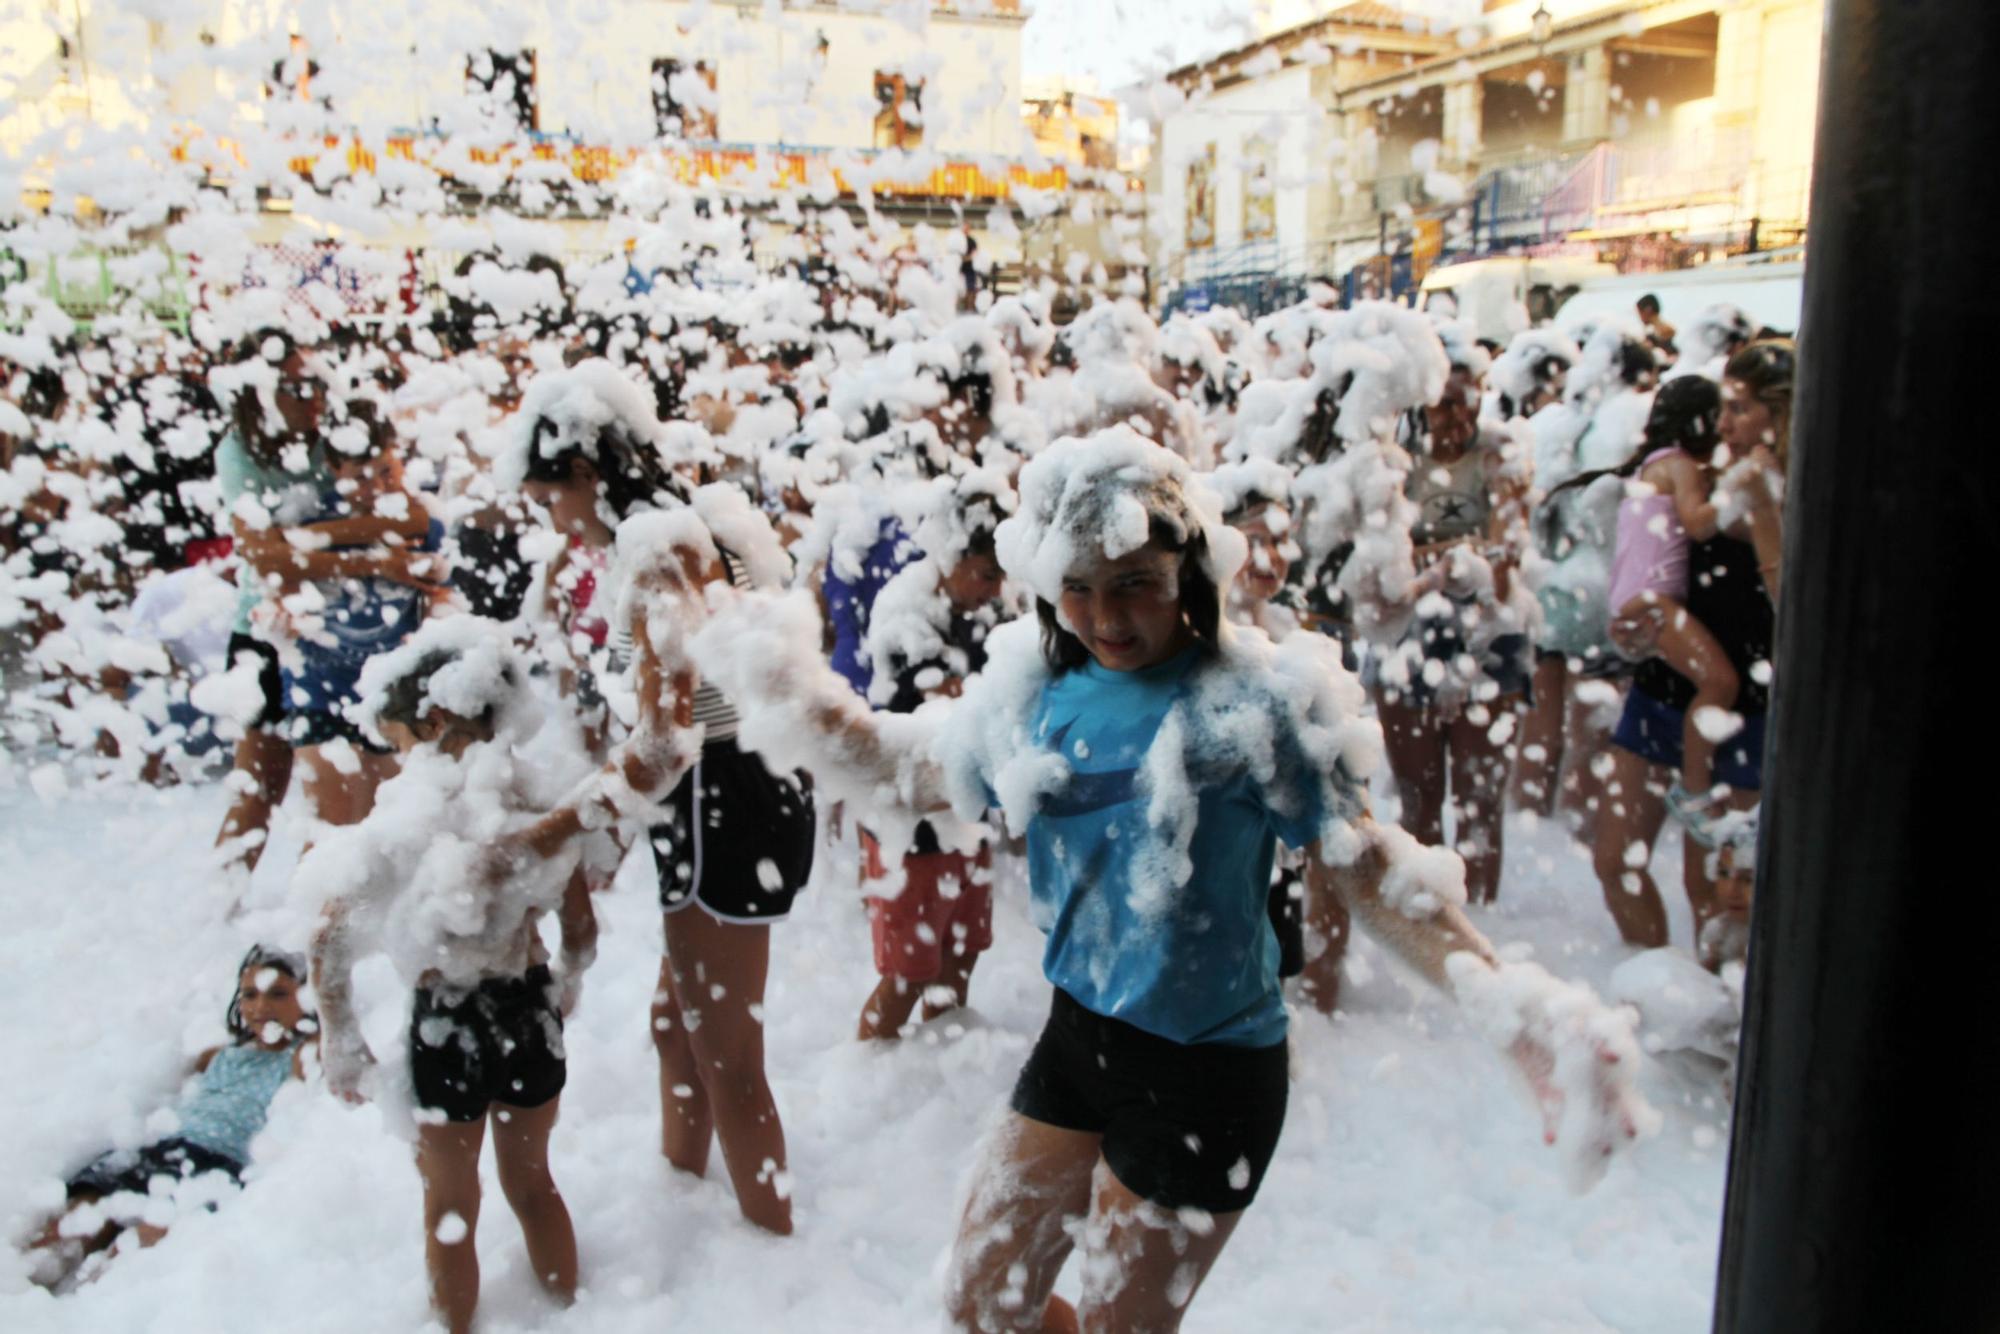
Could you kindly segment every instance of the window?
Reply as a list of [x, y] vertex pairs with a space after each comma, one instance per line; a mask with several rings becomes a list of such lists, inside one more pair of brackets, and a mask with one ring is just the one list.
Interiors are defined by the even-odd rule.
[[925, 80], [919, 78], [909, 78], [900, 73], [877, 71], [874, 77], [874, 87], [878, 110], [874, 123], [873, 143], [876, 148], [910, 149], [923, 143], [923, 123], [921, 103]]
[[525, 49], [510, 53], [487, 50], [468, 57], [466, 69], [467, 92], [485, 99], [487, 114], [511, 119], [520, 130], [533, 131], [539, 128], [536, 88], [536, 53]]
[[657, 135], [711, 143], [719, 138], [716, 92], [717, 68], [708, 61], [696, 61], [690, 71], [683, 60], [675, 58], [656, 58], [652, 63], [651, 89]]
[[1253, 137], [1244, 143], [1242, 151], [1242, 214], [1241, 231], [1244, 240], [1267, 240], [1276, 237], [1276, 224], [1274, 166], [1275, 146], [1269, 139]]

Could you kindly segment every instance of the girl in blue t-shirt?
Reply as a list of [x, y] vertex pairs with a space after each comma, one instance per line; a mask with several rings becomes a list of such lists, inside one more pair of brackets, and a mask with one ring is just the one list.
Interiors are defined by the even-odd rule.
[[[951, 807], [963, 818], [997, 805], [1026, 837], [1033, 912], [1048, 936], [1043, 970], [1053, 985], [1051, 1015], [1015, 1086], [1010, 1113], [976, 1175], [951, 1262], [946, 1298], [957, 1329], [1074, 1328], [1078, 1317], [1051, 1290], [1079, 1236], [1089, 1249], [1082, 1319], [1087, 1328], [1172, 1330], [1257, 1191], [1282, 1131], [1287, 1095], [1286, 1017], [1266, 904], [1276, 843], [1305, 850], [1313, 890], [1342, 897], [1360, 921], [1428, 979], [1483, 1007], [1515, 1009], [1491, 1029], [1556, 1106], [1554, 1039], [1543, 1012], [1559, 984], [1536, 971], [1507, 977], [1463, 912], [1463, 865], [1369, 819], [1356, 779], [1379, 755], [1379, 737], [1330, 640], [1295, 635], [1283, 644], [1222, 622], [1223, 595], [1244, 548], [1180, 459], [1122, 427], [1052, 445], [1022, 470], [1020, 511], [998, 533], [1002, 566], [1034, 592], [1038, 616], [1001, 627], [989, 639], [989, 666], [955, 704], [931, 706], [937, 729], [871, 713], [826, 671], [809, 675], [775, 639], [789, 615], [754, 598], [714, 615], [692, 646], [697, 663], [744, 704], [744, 741], [783, 763], [808, 763], [820, 783], [862, 806], [890, 791], [917, 812]], [[1643, 1110], [1612, 1071], [1627, 1049], [1615, 1044], [1576, 1082], [1601, 1114], [1582, 1127], [1612, 1143], [1636, 1133]]]
[[194, 1062], [192, 1087], [175, 1108], [179, 1125], [172, 1134], [135, 1150], [117, 1150], [101, 1155], [68, 1179], [66, 1211], [50, 1220], [32, 1246], [37, 1281], [54, 1288], [72, 1277], [89, 1258], [107, 1249], [130, 1227], [142, 1247], [154, 1245], [166, 1232], [165, 1224], [145, 1220], [142, 1210], [158, 1177], [176, 1183], [204, 1174], [221, 1173], [238, 1182], [249, 1161], [251, 1141], [264, 1126], [272, 1098], [289, 1078], [303, 1078], [305, 1048], [316, 1039], [317, 1021], [299, 999], [306, 966], [297, 955], [254, 945], [239, 965], [237, 986], [225, 1016], [232, 1044], [208, 1049]]

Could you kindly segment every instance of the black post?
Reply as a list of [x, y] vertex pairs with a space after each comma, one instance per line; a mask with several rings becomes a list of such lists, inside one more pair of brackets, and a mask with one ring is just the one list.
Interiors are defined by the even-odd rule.
[[2000, 1329], [1995, 1270], [1994, 1113], [1974, 1084], [1995, 1072], [1994, 940], [1995, 671], [1990, 651], [1970, 649], [1991, 628], [2000, 514], [1996, 512], [1991, 340], [1982, 333], [1997, 308], [1991, 233], [1997, 194], [1989, 161], [2000, 116], [2000, 6], [1949, 0], [1832, 0], [1826, 44], [1786, 533], [1779, 658], [1746, 1013], [1714, 1321], [1718, 1334]]

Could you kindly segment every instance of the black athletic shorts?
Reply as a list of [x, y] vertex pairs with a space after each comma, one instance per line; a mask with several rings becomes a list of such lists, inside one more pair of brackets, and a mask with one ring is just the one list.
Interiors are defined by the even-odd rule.
[[756, 923], [783, 920], [811, 874], [816, 840], [812, 794], [801, 776], [772, 776], [758, 755], [740, 750], [732, 739], [706, 743], [701, 758], [662, 805], [663, 821], [651, 827], [663, 912], [672, 913], [697, 902], [713, 917], [725, 922]]
[[242, 632], [232, 632], [227, 645], [226, 662], [233, 669], [241, 655], [248, 654], [258, 660], [258, 683], [264, 700], [261, 709], [249, 726], [255, 729], [268, 729], [278, 727], [286, 717], [283, 699], [282, 677], [277, 652], [271, 645]]
[[97, 1158], [67, 1181], [67, 1198], [72, 1201], [84, 1198], [102, 1198], [123, 1192], [148, 1194], [150, 1181], [161, 1175], [181, 1180], [209, 1172], [221, 1171], [238, 1181], [245, 1166], [233, 1158], [177, 1136], [150, 1144], [136, 1151], [114, 1151]]
[[467, 1123], [479, 1120], [494, 1102], [521, 1108], [539, 1107], [558, 1095], [566, 1084], [566, 1063], [561, 1019], [547, 965], [536, 965], [520, 978], [490, 978], [473, 988], [418, 988], [408, 1040], [415, 1102], [422, 1108], [443, 1113], [450, 1122]]
[[1058, 987], [1047, 1023], [1017, 1081], [1010, 1105], [1019, 1115], [1057, 1127], [1102, 1135], [1101, 1153], [1119, 1182], [1134, 1193], [1165, 1208], [1195, 1207], [1215, 1214], [1243, 1210], [1253, 1201], [1279, 1141], [1288, 1099], [1288, 1050], [1284, 1043], [1262, 1048], [1178, 1043], [1089, 1011]]

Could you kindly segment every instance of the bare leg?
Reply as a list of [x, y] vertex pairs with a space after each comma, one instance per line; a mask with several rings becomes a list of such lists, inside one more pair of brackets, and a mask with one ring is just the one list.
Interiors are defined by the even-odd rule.
[[535, 1108], [525, 1109], [496, 1104], [490, 1114], [498, 1176], [504, 1194], [521, 1225], [531, 1266], [539, 1283], [565, 1305], [574, 1300], [578, 1270], [577, 1245], [570, 1214], [554, 1182], [548, 1162], [548, 1141], [558, 1118], [560, 1097]]
[[1607, 785], [1611, 775], [1610, 738], [1615, 726], [1616, 712], [1602, 697], [1607, 692], [1614, 698], [1619, 692], [1609, 681], [1571, 680], [1565, 701], [1567, 769], [1559, 773], [1559, 809], [1572, 825], [1576, 838], [1586, 846], [1594, 846], [1598, 819], [1608, 803]]
[[792, 1229], [788, 1192], [782, 1179], [787, 1162], [783, 1130], [765, 1072], [764, 1030], [760, 1015], [768, 971], [769, 927], [718, 922], [697, 905], [666, 916], [666, 938], [683, 1025], [744, 1218], [775, 1233], [788, 1236]]
[[236, 794], [217, 835], [216, 846], [226, 851], [228, 864], [240, 866], [246, 876], [255, 870], [267, 841], [272, 814], [283, 800], [290, 781], [293, 764], [293, 749], [283, 738], [267, 730], [253, 729], [237, 742], [230, 784]]
[[857, 1038], [862, 1041], [895, 1041], [899, 1038], [903, 1027], [909, 1020], [927, 983], [896, 976], [883, 976], [865, 1002], [857, 1030]]
[[480, 1203], [479, 1158], [485, 1132], [485, 1118], [473, 1122], [419, 1125], [417, 1161], [424, 1188], [425, 1251], [433, 1308], [452, 1334], [469, 1334], [479, 1297], [480, 1274], [475, 1242]]
[[1089, 1226], [1090, 1250], [1086, 1260], [1084, 1300], [1080, 1312], [1083, 1334], [1172, 1334], [1177, 1331], [1192, 1299], [1241, 1218], [1241, 1211], [1210, 1215], [1195, 1211], [1170, 1211], [1141, 1199], [1116, 1179], [1107, 1166], [1099, 1168]]
[[90, 1236], [64, 1236], [62, 1227], [72, 1211], [98, 1201], [97, 1196], [81, 1196], [71, 1202], [63, 1213], [49, 1219], [39, 1235], [27, 1248], [33, 1260], [32, 1279], [42, 1286], [53, 1289], [74, 1273], [85, 1260], [111, 1246], [123, 1230], [117, 1223], [108, 1221]]
[[1466, 861], [1468, 896], [1473, 903], [1492, 903], [1496, 897], [1503, 864], [1503, 813], [1509, 759], [1506, 746], [1493, 740], [1491, 733], [1497, 719], [1520, 708], [1520, 697], [1508, 694], [1486, 706], [1484, 723], [1476, 723], [1463, 713], [1447, 726], [1452, 798], [1456, 814], [1456, 848]]
[[1612, 773], [1607, 785], [1606, 805], [1599, 817], [1593, 862], [1607, 905], [1625, 942], [1644, 948], [1656, 948], [1668, 944], [1668, 925], [1664, 904], [1648, 867], [1665, 815], [1665, 772], [1626, 750], [1614, 747]]
[[1316, 887], [1314, 879], [1309, 876], [1302, 879], [1305, 892], [1306, 962], [1300, 977], [1301, 991], [1321, 1014], [1332, 1014], [1338, 1003], [1344, 961], [1351, 935], [1350, 912], [1339, 898]]
[[674, 1167], [698, 1177], [705, 1175], [713, 1134], [713, 1118], [688, 1036], [687, 1025], [676, 998], [672, 964], [663, 956], [651, 1014], [654, 1044], [658, 1058], [662, 1116], [662, 1153]]
[[1668, 601], [1654, 651], [1697, 689], [1687, 709], [1683, 732], [1683, 787], [1696, 797], [1708, 793], [1714, 785], [1713, 764], [1717, 743], [1709, 738], [1698, 725], [1706, 710], [1725, 711], [1733, 707], [1739, 694], [1739, 677], [1723, 649], [1708, 629], [1679, 606]]
[[1443, 843], [1442, 817], [1447, 779], [1444, 732], [1426, 710], [1389, 702], [1379, 693], [1376, 699], [1378, 714], [1383, 727], [1386, 751], [1402, 805], [1400, 824], [1424, 845], [1435, 846]]
[[1520, 745], [1514, 772], [1512, 799], [1516, 808], [1546, 817], [1554, 812], [1557, 780], [1562, 768], [1568, 671], [1566, 659], [1561, 654], [1545, 653], [1537, 656], [1533, 678], [1533, 702], [1521, 720]]
[[940, 975], [924, 989], [925, 997], [922, 1013], [927, 1022], [955, 1008], [963, 1008], [969, 1002], [969, 983], [979, 955], [968, 951], [960, 954], [961, 947], [955, 943], [947, 947]]
[[950, 1262], [946, 1297], [949, 1328], [965, 1332], [1036, 1331], [1053, 1328], [1051, 1294], [1057, 1277], [1074, 1244], [1073, 1228], [1090, 1208], [1092, 1174], [1099, 1157], [1100, 1136], [1063, 1129], [1011, 1113], [984, 1149], [984, 1158], [963, 1215]]

